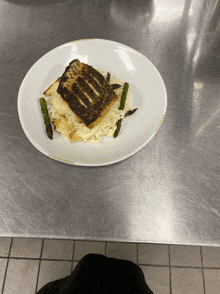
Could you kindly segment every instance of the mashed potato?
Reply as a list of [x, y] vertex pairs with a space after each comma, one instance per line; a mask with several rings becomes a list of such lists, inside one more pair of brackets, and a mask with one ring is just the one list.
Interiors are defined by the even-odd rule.
[[[124, 119], [125, 114], [130, 108], [130, 93], [128, 92], [124, 110], [119, 110], [120, 99], [123, 89], [124, 82], [120, 81], [116, 76], [112, 76], [110, 83], [113, 84], [120, 84], [123, 86], [114, 91], [119, 95], [119, 98], [110, 109], [102, 120], [98, 125], [91, 129], [88, 128], [84, 123], [80, 122], [80, 120], [73, 112], [68, 105], [57, 92], [57, 88], [58, 84], [53, 90], [50, 97], [47, 101], [49, 108], [49, 112], [51, 119], [55, 126], [56, 131], [60, 133], [63, 138], [71, 142], [82, 142], [97, 143], [101, 143], [103, 136], [106, 136], [112, 138], [116, 129], [116, 123], [120, 118]], [[99, 71], [105, 76], [103, 70]]]

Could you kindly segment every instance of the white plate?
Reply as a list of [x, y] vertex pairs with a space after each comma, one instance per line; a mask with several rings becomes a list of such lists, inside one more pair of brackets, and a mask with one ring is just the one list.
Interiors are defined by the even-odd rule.
[[[46, 155], [57, 160], [71, 164], [85, 166], [100, 166], [115, 163], [125, 159], [137, 152], [149, 142], [158, 130], [163, 120], [166, 111], [167, 103], [167, 97], [165, 85], [158, 71], [155, 67], [144, 55], [129, 47], [113, 41], [98, 39], [87, 39], [70, 42], [62, 45], [50, 51], [38, 60], [31, 68], [26, 75], [20, 87], [18, 97], [18, 112], [21, 124], [26, 135], [32, 144], [40, 151]], [[129, 89], [131, 93], [131, 106], [138, 109], [134, 115], [130, 116], [127, 122], [123, 122], [119, 135], [116, 139], [104, 138], [103, 144], [79, 143], [69, 143], [57, 134], [53, 140], [48, 139], [45, 130], [39, 103], [39, 99], [46, 88], [52, 84], [58, 77], [62, 75], [69, 62], [77, 58], [82, 62], [90, 65], [97, 69], [105, 69], [122, 80], [129, 83]]]

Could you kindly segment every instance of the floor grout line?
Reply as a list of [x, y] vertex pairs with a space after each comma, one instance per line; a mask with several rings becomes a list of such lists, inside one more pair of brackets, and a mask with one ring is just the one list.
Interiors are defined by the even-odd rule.
[[172, 294], [172, 283], [171, 274], [172, 276], [171, 269], [171, 258], [170, 245], [168, 245], [168, 251], [169, 265], [169, 282], [170, 290], [170, 294]]
[[200, 245], [200, 254], [201, 258], [202, 270], [203, 286], [204, 290], [204, 294], [206, 294], [205, 283], [204, 271], [203, 262], [202, 248]]
[[[25, 257], [7, 257], [3, 256], [3, 257], [0, 256], [1, 259], [18, 260], [37, 260], [44, 261], [67, 262], [78, 262], [81, 260], [79, 259], [59, 259], [43, 258]], [[196, 269], [201, 269], [216, 270], [220, 270], [220, 267], [205, 267], [185, 265], [185, 266], [178, 265], [174, 265], [170, 266], [169, 264], [165, 265], [157, 264], [153, 264], [139, 263], [137, 262], [138, 265], [143, 266], [160, 267], [180, 268], [185, 269], [183, 268]]]
[[[189, 268], [189, 269], [214, 270], [220, 270], [220, 267], [208, 267], [190, 266], [181, 266], [174, 265], [170, 266], [169, 264], [165, 265], [158, 264], [154, 264], [136, 263], [140, 266], [157, 267], [177, 268], [182, 269], [186, 268], [185, 269]], [[79, 259], [56, 259], [38, 258], [18, 257], [7, 257], [3, 256], [5, 257], [0, 257], [1, 259], [16, 260], [33, 260], [37, 261], [37, 260], [42, 261], [46, 261], [63, 262], [78, 262], [81, 260]]]
[[72, 258], [71, 263], [72, 261], [71, 268], [71, 274], [73, 270], [74, 257], [75, 251], [75, 242], [73, 242], [73, 247], [72, 254]]
[[7, 262], [6, 264], [4, 277], [2, 285], [2, 289], [1, 294], [5, 293], [4, 292], [5, 285], [7, 273], [9, 264], [11, 250], [13, 241], [13, 238], [12, 238], [10, 243], [9, 250], [7, 258]]
[[42, 252], [43, 254], [44, 239], [42, 239], [41, 249], [39, 261], [38, 270], [36, 283], [35, 292], [36, 294], [38, 286], [40, 271], [41, 264]]
[[105, 257], [107, 253], [107, 242], [105, 242]]

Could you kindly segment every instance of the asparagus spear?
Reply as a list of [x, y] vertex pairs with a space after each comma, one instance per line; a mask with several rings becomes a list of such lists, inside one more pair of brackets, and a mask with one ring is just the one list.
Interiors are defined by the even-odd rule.
[[111, 86], [113, 90], [115, 90], [121, 87], [121, 85], [119, 84], [112, 84]]
[[116, 126], [117, 126], [114, 134], [114, 138], [116, 138], [118, 135], [121, 127], [122, 119], [119, 119], [116, 124]]
[[123, 91], [122, 93], [120, 105], [119, 110], [123, 110], [124, 108], [126, 99], [129, 86], [130, 85], [126, 82], [125, 81]]
[[53, 138], [53, 134], [52, 125], [51, 125], [49, 116], [47, 107], [46, 102], [47, 101], [43, 98], [40, 98], [39, 100], [41, 108], [41, 111], [43, 115], [44, 121], [46, 128], [46, 132], [48, 136], [52, 141]]
[[[126, 82], [125, 82], [122, 94], [120, 103], [119, 110], [123, 110], [124, 108], [126, 99], [129, 86], [130, 85]], [[116, 126], [117, 126], [114, 134], [114, 138], [116, 138], [118, 135], [121, 127], [122, 119], [119, 119], [117, 123], [116, 122]]]
[[134, 112], [138, 109], [136, 107], [135, 109], [127, 111], [125, 115], [125, 117], [132, 115], [134, 113], [136, 113]]
[[[115, 90], [119, 88], [120, 87], [122, 86], [119, 84], [112, 84], [111, 86], [113, 90]], [[107, 72], [107, 74], [106, 78], [109, 83], [110, 83], [111, 77], [111, 73], [109, 72]]]

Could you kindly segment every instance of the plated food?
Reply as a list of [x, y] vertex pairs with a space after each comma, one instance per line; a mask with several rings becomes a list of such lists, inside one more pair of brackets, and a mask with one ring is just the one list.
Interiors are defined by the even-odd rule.
[[[128, 90], [129, 84], [118, 79], [117, 76], [112, 76], [108, 71], [107, 73], [102, 70], [97, 70], [88, 64], [82, 63], [77, 59], [73, 59], [66, 68], [62, 76], [57, 79], [43, 94], [48, 98], [40, 98], [41, 108], [46, 128], [47, 135], [51, 139], [53, 138], [52, 131], [52, 126], [49, 122], [50, 119], [55, 129], [66, 140], [72, 142], [78, 142], [101, 143], [103, 136], [114, 138], [118, 137], [122, 121], [128, 116], [137, 111], [130, 108], [130, 94]], [[49, 112], [45, 109], [48, 108]]]
[[[24, 77], [19, 90], [17, 103], [19, 119], [23, 130], [27, 138], [34, 147], [46, 156], [59, 161], [73, 165], [86, 166], [103, 166], [119, 162], [131, 156], [140, 150], [148, 144], [159, 130], [166, 112], [167, 102], [167, 97], [165, 85], [161, 76], [157, 69], [146, 56], [128, 46], [114, 41], [98, 39], [86, 39], [84, 40], [75, 40], [61, 45], [49, 51], [38, 59], [30, 68]], [[51, 141], [45, 132], [45, 126], [39, 100], [43, 96], [47, 103], [48, 113], [51, 116], [51, 105], [49, 105], [50, 96], [43, 95], [43, 92], [59, 78], [63, 75], [65, 69], [73, 59], [77, 59], [86, 64], [92, 65], [97, 70], [107, 79], [107, 71], [111, 72], [111, 83], [119, 83], [118, 80], [121, 80], [123, 86], [126, 81], [129, 85], [128, 94], [126, 100], [130, 105], [131, 109], [138, 108], [137, 112], [133, 115], [127, 118], [123, 117], [119, 134], [116, 138], [103, 135], [101, 144], [94, 144], [77, 141], [77, 143], [66, 140], [55, 130], [52, 122], [53, 138]], [[123, 92], [123, 87], [115, 90]], [[120, 98], [115, 103], [113, 107], [118, 103], [118, 109]]]

